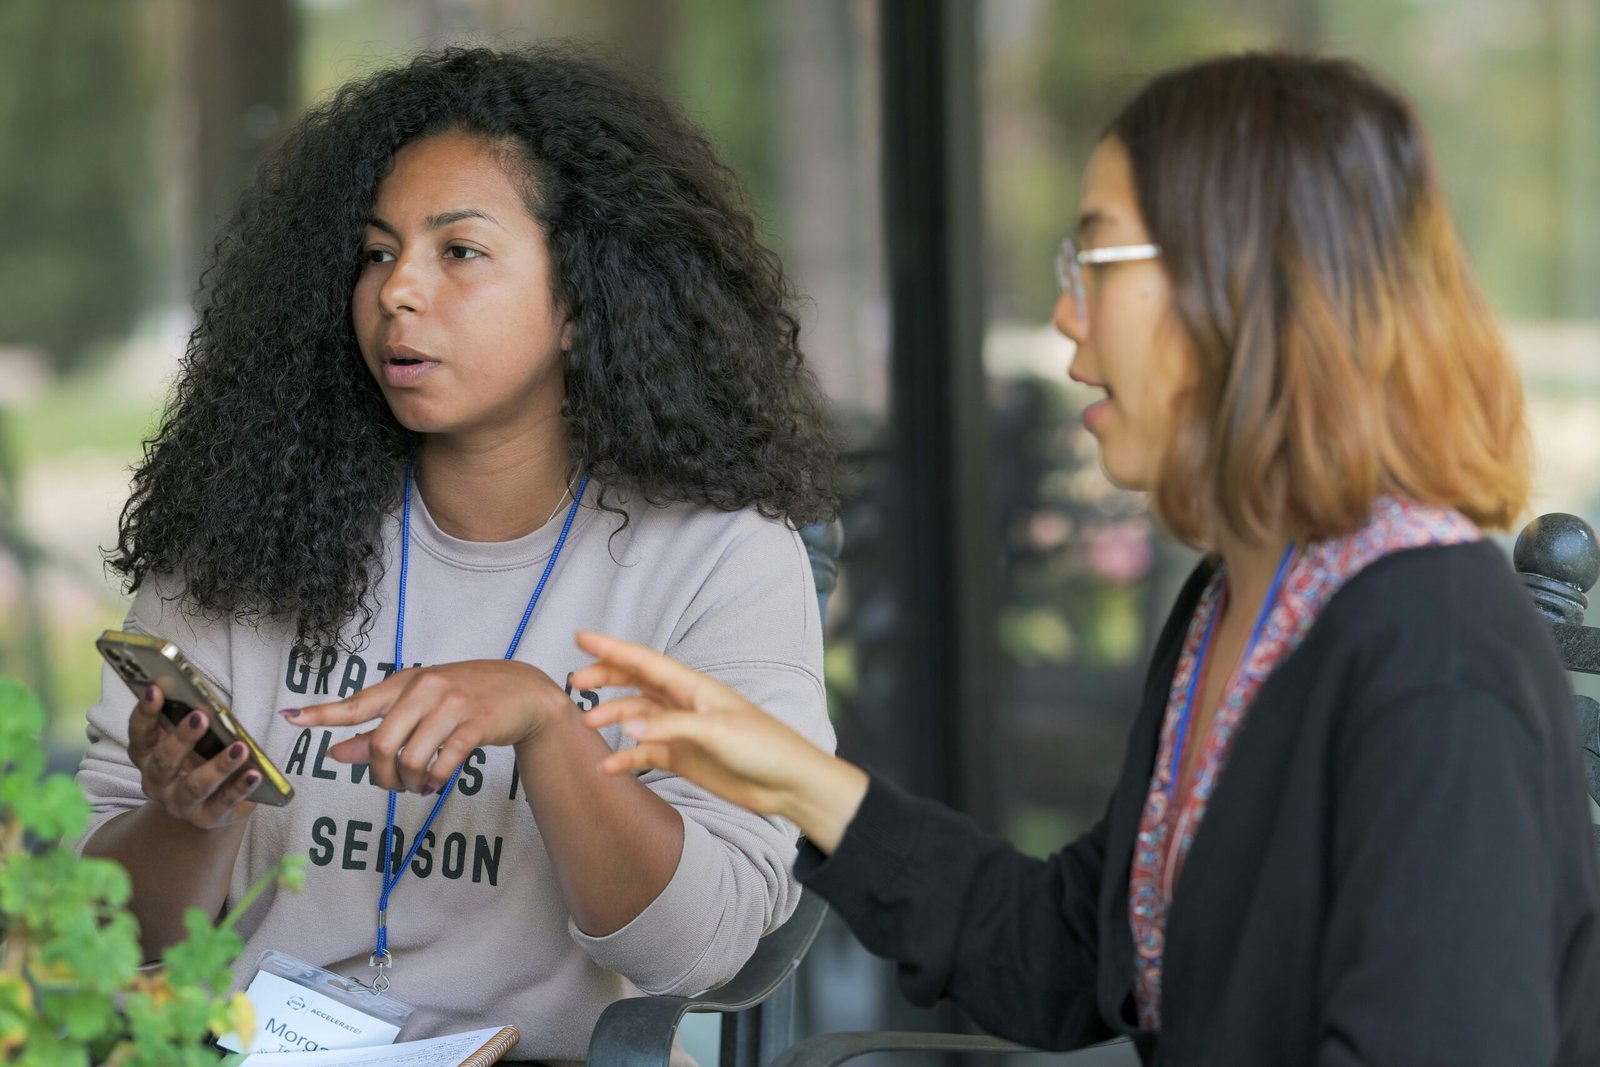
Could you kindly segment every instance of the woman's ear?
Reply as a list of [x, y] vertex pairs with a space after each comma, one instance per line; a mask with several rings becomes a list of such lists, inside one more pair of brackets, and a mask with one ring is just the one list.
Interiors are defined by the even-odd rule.
[[575, 325], [572, 318], [567, 318], [563, 324], [560, 339], [560, 345], [563, 352], [570, 352], [574, 344]]

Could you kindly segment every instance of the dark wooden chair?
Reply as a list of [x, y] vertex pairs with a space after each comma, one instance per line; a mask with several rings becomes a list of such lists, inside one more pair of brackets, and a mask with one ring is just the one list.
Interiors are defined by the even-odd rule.
[[[696, 996], [646, 996], [612, 1003], [598, 1020], [588, 1048], [587, 1062], [595, 1067], [668, 1067], [675, 1034], [686, 1013], [722, 1013], [720, 1067], [764, 1067], [792, 1043], [795, 987], [792, 977], [820, 929], [828, 908], [815, 894], [803, 894], [796, 910], [782, 926], [762, 937], [754, 954], [729, 982]], [[828, 599], [836, 586], [843, 533], [838, 520], [801, 529], [817, 592], [820, 618], [826, 619]]]
[[818, 895], [804, 893], [795, 912], [783, 925], [761, 939], [754, 955], [728, 983], [696, 996], [649, 996], [621, 1000], [609, 1006], [597, 1022], [586, 1058], [591, 1067], [668, 1067], [674, 1034], [688, 1012], [714, 1012], [723, 1014], [719, 1063], [723, 1067], [764, 1067], [793, 1042], [794, 973], [817, 934], [828, 908]]

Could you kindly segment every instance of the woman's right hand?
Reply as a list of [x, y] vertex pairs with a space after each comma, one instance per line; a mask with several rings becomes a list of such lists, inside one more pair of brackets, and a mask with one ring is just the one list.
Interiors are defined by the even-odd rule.
[[260, 781], [260, 772], [254, 768], [245, 769], [249, 749], [240, 741], [206, 761], [193, 751], [197, 741], [206, 733], [210, 709], [197, 708], [175, 727], [160, 713], [165, 698], [158, 686], [151, 685], [130, 716], [128, 753], [133, 764], [140, 770], [143, 793], [171, 817], [201, 829], [216, 829], [247, 819], [255, 805], [246, 799]]
[[679, 774], [723, 798], [761, 814], [781, 815], [796, 823], [816, 847], [831, 854], [867, 791], [868, 778], [864, 771], [820, 749], [728, 687], [652, 649], [596, 633], [581, 632], [576, 643], [598, 661], [572, 675], [573, 688], [628, 687], [638, 694], [603, 702], [583, 717], [586, 724], [596, 728], [619, 723], [638, 744], [615, 752], [603, 761], [601, 769], [614, 774], [657, 768]]

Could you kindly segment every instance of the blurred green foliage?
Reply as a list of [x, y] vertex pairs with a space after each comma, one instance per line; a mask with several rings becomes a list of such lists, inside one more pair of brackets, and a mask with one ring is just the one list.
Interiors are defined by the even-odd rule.
[[43, 392], [27, 406], [9, 415], [7, 422], [11, 454], [20, 470], [39, 462], [79, 452], [129, 467], [140, 458], [140, 442], [155, 429], [160, 412], [141, 396], [110, 393], [103, 377], [74, 377], [63, 380]]
[[991, 302], [1002, 315], [1036, 319], [1055, 297], [1049, 266], [1055, 241], [1072, 226], [1081, 171], [1104, 124], [1147, 77], [1165, 68], [1224, 51], [1295, 46], [1351, 57], [1375, 69], [1414, 103], [1431, 135], [1446, 196], [1475, 271], [1497, 312], [1522, 317], [1600, 317], [1600, 77], [1600, 6], [1586, 0], [1286, 0], [1146, 0], [1043, 4], [1026, 22], [1009, 17], [1032, 8], [1001, 0], [983, 4], [990, 44], [984, 76], [993, 104], [986, 110]]
[[1591, 0], [1452, 0], [1345, 0], [1323, 4], [1326, 47], [1370, 64], [1411, 99], [1429, 130], [1444, 189], [1476, 275], [1500, 314], [1528, 318], [1600, 318], [1600, 106], [1600, 7]]
[[775, 238], [778, 232], [774, 139], [771, 126], [774, 109], [771, 8], [744, 0], [679, 0], [683, 27], [673, 76], [675, 96], [690, 117], [709, 132], [729, 166], [740, 177], [765, 225], [767, 238]]
[[0, 146], [0, 216], [5, 219], [6, 239], [0, 245], [0, 344], [36, 345], [58, 369], [77, 369], [92, 355], [94, 341], [122, 337], [152, 301], [161, 243], [154, 237], [161, 220], [153, 202], [156, 184], [151, 152], [154, 85], [149, 49], [142, 46], [149, 6], [130, 3], [61, 3], [56, 0], [4, 0], [0, 10]]
[[137, 922], [127, 908], [132, 889], [125, 869], [112, 861], [79, 856], [72, 845], [90, 821], [90, 805], [70, 776], [49, 773], [39, 740], [46, 716], [34, 697], [17, 681], [0, 676], [0, 961], [0, 1060], [23, 1067], [71, 1067], [91, 1062], [133, 1067], [203, 1067], [220, 1061], [206, 1043], [207, 1035], [239, 1032], [248, 1041], [255, 1028], [254, 1011], [242, 992], [229, 996], [233, 962], [245, 945], [233, 926], [268, 885], [297, 891], [303, 883], [305, 856], [285, 856], [267, 876], [253, 886], [219, 926], [199, 907], [185, 912], [186, 940], [166, 950], [160, 969], [143, 970]]
[[1188, 3], [1181, 0], [1124, 0], [1118, 3], [1044, 4], [1033, 21], [1011, 25], [1003, 16], [1010, 4], [986, 3], [989, 37], [984, 74], [990, 104], [985, 111], [987, 204], [992, 227], [989, 290], [993, 306], [1002, 318], [1038, 319], [1046, 314], [1057, 293], [1050, 265], [1056, 244], [1075, 224], [1080, 174], [1104, 127], [1121, 103], [1154, 72], [1207, 54], [1270, 45], [1274, 24], [1234, 3]]

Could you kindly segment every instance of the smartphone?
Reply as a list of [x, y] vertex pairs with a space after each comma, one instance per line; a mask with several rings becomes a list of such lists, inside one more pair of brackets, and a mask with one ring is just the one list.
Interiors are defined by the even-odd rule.
[[207, 731], [194, 744], [194, 752], [207, 761], [239, 741], [250, 750], [247, 762], [261, 773], [261, 782], [247, 798], [253, 802], [282, 807], [293, 798], [293, 789], [280, 769], [276, 767], [175, 644], [162, 638], [108, 629], [95, 641], [99, 652], [140, 700], [150, 684], [158, 685], [164, 696], [162, 714], [175, 727], [197, 707], [209, 709]]

